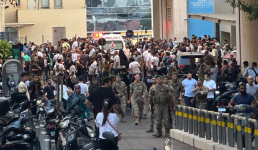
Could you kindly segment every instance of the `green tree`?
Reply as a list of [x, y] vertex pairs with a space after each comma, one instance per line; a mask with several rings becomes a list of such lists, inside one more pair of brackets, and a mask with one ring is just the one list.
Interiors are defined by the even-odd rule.
[[7, 40], [0, 40], [0, 59], [2, 59], [3, 63], [6, 61], [9, 56], [11, 56], [11, 51], [12, 47], [11, 46], [8, 42]]
[[224, 0], [228, 3], [230, 3], [233, 8], [238, 7], [244, 12], [248, 14], [248, 19], [251, 21], [257, 20], [258, 18], [258, 0], [254, 1], [256, 2], [250, 3], [246, 3], [245, 0]]

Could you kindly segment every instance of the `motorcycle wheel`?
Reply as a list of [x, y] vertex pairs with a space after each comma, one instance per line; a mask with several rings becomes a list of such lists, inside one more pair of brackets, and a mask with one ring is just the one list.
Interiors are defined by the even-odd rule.
[[36, 140], [35, 144], [33, 144], [32, 150], [41, 150], [40, 143], [37, 138], [37, 142]]

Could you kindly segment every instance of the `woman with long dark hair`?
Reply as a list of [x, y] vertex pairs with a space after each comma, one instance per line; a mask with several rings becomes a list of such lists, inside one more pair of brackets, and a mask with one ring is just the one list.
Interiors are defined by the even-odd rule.
[[[118, 148], [117, 144], [119, 135], [118, 130], [118, 128], [120, 120], [118, 116], [114, 113], [111, 113], [112, 107], [113, 109], [112, 105], [113, 105], [111, 100], [109, 99], [105, 99], [103, 102], [103, 109], [101, 113], [98, 113], [95, 122], [96, 125], [99, 129], [100, 149], [103, 150], [118, 150]], [[106, 140], [105, 139], [102, 135], [105, 131], [113, 133], [115, 138], [115, 142]]]

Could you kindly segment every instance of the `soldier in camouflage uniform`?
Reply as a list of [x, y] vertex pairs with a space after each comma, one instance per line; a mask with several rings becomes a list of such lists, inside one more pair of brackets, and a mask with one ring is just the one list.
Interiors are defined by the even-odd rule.
[[[126, 96], [127, 88], [126, 84], [122, 81], [121, 82], [121, 77], [119, 74], [117, 75], [116, 76], [115, 82], [112, 85], [112, 90], [115, 92], [116, 96], [119, 100], [121, 108], [124, 114], [126, 114]], [[124, 123], [125, 123], [127, 122], [123, 119], [125, 118], [121, 118], [121, 122]]]
[[169, 107], [167, 106], [173, 106], [169, 103], [171, 102], [172, 94], [170, 93], [171, 89], [166, 85], [163, 84], [162, 78], [161, 76], [157, 76], [157, 83], [150, 91], [150, 97], [152, 97], [154, 102], [156, 119], [157, 123], [156, 122], [157, 132], [155, 138], [158, 138], [162, 136], [162, 122], [163, 120], [163, 125], [165, 128], [166, 137], [169, 137], [169, 132], [171, 127], [170, 116]]
[[201, 109], [206, 109], [207, 101], [207, 96], [209, 89], [209, 88], [203, 85], [204, 78], [200, 77], [199, 76], [197, 83], [197, 87], [192, 91], [196, 93], [195, 96], [195, 97], [192, 101], [192, 102], [196, 102], [195, 103], [196, 108]]
[[144, 100], [145, 95], [147, 91], [147, 88], [144, 82], [140, 81], [140, 79], [141, 79], [139, 74], [135, 75], [135, 80], [130, 86], [130, 97], [128, 101], [129, 102], [131, 102], [135, 120], [135, 125], [141, 125], [141, 119], [143, 114]]
[[176, 125], [175, 118], [176, 117], [175, 114], [176, 107], [177, 105], [181, 105], [185, 106], [185, 103], [183, 98], [182, 97], [184, 94], [184, 87], [180, 81], [178, 81], [178, 74], [175, 72], [173, 72], [171, 77], [172, 81], [171, 79], [168, 83], [169, 86], [173, 87], [173, 91], [172, 92], [173, 98], [172, 105], [173, 107], [171, 111], [171, 118], [172, 124], [173, 126], [171, 127], [175, 128], [175, 123]]
[[[146, 131], [146, 132], [150, 133], [148, 132], [154, 132], [153, 128], [155, 117], [154, 106], [153, 102], [153, 98], [149, 97], [148, 99], [147, 106], [147, 110], [150, 111], [151, 111], [151, 115], [150, 118], [151, 120], [150, 129]], [[152, 78], [152, 82], [153, 82], [152, 86], [151, 86], [149, 91], [151, 91], [151, 90], [154, 86], [155, 84], [156, 86], [156, 76], [153, 76]], [[151, 104], [151, 108], [150, 106]]]

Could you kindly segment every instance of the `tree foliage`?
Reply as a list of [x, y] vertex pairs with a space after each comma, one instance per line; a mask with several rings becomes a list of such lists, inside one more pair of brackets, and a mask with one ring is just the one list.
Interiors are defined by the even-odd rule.
[[2, 59], [3, 63], [6, 61], [9, 56], [11, 56], [12, 53], [11, 52], [12, 47], [11, 46], [8, 42], [7, 40], [0, 40], [0, 59]]
[[239, 7], [240, 9], [241, 10], [246, 13], [248, 14], [248, 19], [251, 21], [257, 20], [258, 18], [258, 0], [254, 1], [256, 2], [248, 3], [244, 1], [246, 0], [225, 0], [226, 2], [231, 4], [231, 6], [235, 8], [235, 7]]

